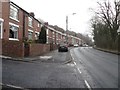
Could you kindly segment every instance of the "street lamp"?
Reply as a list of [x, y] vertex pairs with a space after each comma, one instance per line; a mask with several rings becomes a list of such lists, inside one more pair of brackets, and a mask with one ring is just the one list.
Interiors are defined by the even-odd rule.
[[[68, 14], [66, 17], [66, 42], [68, 43], [67, 39], [68, 40], [67, 34], [68, 28]], [[72, 15], [75, 15], [77, 13], [72, 13]]]

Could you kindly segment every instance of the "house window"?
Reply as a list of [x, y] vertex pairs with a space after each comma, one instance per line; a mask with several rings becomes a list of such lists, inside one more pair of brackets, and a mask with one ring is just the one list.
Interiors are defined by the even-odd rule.
[[0, 39], [2, 39], [3, 31], [3, 19], [0, 18]]
[[47, 36], [49, 34], [49, 30], [47, 28]]
[[2, 23], [0, 21], [0, 38], [2, 38]]
[[17, 8], [12, 5], [10, 5], [10, 18], [17, 20], [18, 20], [18, 8]]
[[31, 17], [28, 17], [28, 24], [31, 28], [33, 24], [33, 21]]
[[49, 39], [47, 35], [47, 43], [46, 41], [47, 45], [49, 43]]
[[53, 39], [55, 36], [55, 32], [53, 32]]
[[58, 39], [58, 33], [56, 33], [56, 39]]
[[40, 24], [38, 22], [38, 27], [40, 27]]
[[9, 31], [10, 29], [9, 34], [9, 38], [12, 39], [18, 39], [18, 27], [11, 25], [10, 24], [10, 28]]
[[35, 40], [38, 40], [39, 34], [39, 32], [35, 32]]
[[33, 39], [33, 31], [32, 30], [28, 30], [28, 39], [31, 40]]

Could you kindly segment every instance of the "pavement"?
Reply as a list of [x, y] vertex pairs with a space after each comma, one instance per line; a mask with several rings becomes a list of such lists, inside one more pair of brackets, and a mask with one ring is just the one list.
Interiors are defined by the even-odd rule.
[[[38, 60], [42, 61], [42, 62], [50, 60], [48, 61], [54, 61], [54, 58], [57, 58], [57, 54], [58, 50], [54, 50], [52, 51], [39, 56], [32, 56], [20, 58], [11, 57], [2, 55], [0, 55], [0, 58], [3, 59], [17, 61], [26, 62], [30, 62]], [[65, 63], [67, 63], [71, 61], [71, 59], [66, 60], [65, 62], [63, 61]], [[73, 48], [69, 48], [68, 54], [70, 54], [70, 50]], [[61, 53], [62, 53], [62, 52], [61, 51]], [[59, 61], [59, 60], [58, 59], [58, 61]]]
[[30, 57], [18, 58], [12, 57], [1, 55], [0, 54], [0, 58], [3, 59], [11, 60], [16, 61], [28, 62], [41, 59], [40, 57], [42, 56], [39, 56]]
[[95, 49], [106, 52], [114, 54], [120, 55], [120, 52], [118, 50], [114, 51], [115, 50], [109, 50], [96, 47], [92, 47]]

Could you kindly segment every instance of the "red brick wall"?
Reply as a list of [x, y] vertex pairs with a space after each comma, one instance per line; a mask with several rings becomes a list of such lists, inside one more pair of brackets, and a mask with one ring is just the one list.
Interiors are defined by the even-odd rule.
[[10, 3], [8, 2], [3, 2], [2, 5], [2, 18], [4, 19], [3, 30], [4, 28], [3, 37], [5, 40], [9, 40], [9, 22], [15, 24], [19, 26], [18, 34], [18, 38], [21, 42], [22, 41], [23, 35], [23, 12], [20, 8], [19, 10], [19, 14], [18, 17], [19, 15], [18, 19], [19, 17], [19, 22], [9, 18], [10, 12]]
[[[18, 17], [19, 15], [18, 19], [19, 21], [14, 20], [10, 18], [9, 19], [10, 11], [10, 3], [8, 2], [3, 2], [2, 5], [2, 17], [0, 17], [4, 19], [3, 28], [4, 30], [3, 35], [3, 39], [8, 40], [9, 40], [9, 22], [15, 24], [19, 26], [18, 35], [19, 42], [20, 41], [24, 40], [23, 39], [23, 22], [25, 25], [25, 37], [28, 37], [28, 29], [34, 30], [33, 31], [33, 39], [35, 39], [35, 31], [39, 31], [40, 33], [41, 27], [42, 26], [38, 27], [38, 23], [40, 23], [35, 19], [33, 17], [33, 27], [29, 27], [28, 24], [28, 19], [29, 15], [21, 9], [19, 9], [19, 13]], [[22, 21], [24, 21], [23, 18], [24, 20], [23, 16], [25, 13], [25, 22]]]
[[49, 28], [48, 32], [48, 36], [52, 38], [52, 32]]
[[9, 7], [9, 3], [7, 2], [2, 2], [2, 18], [4, 19], [3, 30], [3, 38], [6, 40], [8, 40], [9, 36], [9, 26], [8, 28], [9, 24], [9, 12], [10, 14]]
[[30, 44], [29, 49], [29, 54], [30, 56], [34, 56], [41, 55], [50, 51], [50, 45], [48, 44]]
[[58, 48], [57, 44], [53, 44], [53, 50], [57, 49]]
[[2, 54], [7, 56], [16, 57], [24, 57], [24, 44], [22, 42], [14, 41], [7, 41], [3, 40], [2, 43]]
[[41, 25], [40, 23], [38, 28], [38, 25], [39, 22], [38, 21], [34, 20], [34, 31], [40, 32], [41, 30]]

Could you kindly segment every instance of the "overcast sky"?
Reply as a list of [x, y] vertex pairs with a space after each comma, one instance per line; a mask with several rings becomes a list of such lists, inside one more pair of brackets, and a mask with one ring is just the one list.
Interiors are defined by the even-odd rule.
[[[28, 12], [34, 12], [36, 18], [40, 18], [45, 21], [52, 25], [57, 25], [62, 28], [65, 29], [66, 29], [66, 15], [68, 15], [68, 20], [69, 24], [68, 25], [69, 30], [70, 30], [80, 33], [88, 33], [89, 29], [89, 21], [92, 16], [92, 14], [89, 9], [90, 8], [96, 8], [97, 3], [96, 3], [98, 0], [10, 0], [12, 1], [24, 9]], [[74, 15], [72, 15], [72, 13], [77, 13]], [[99, 0], [100, 1], [102, 0]]]

